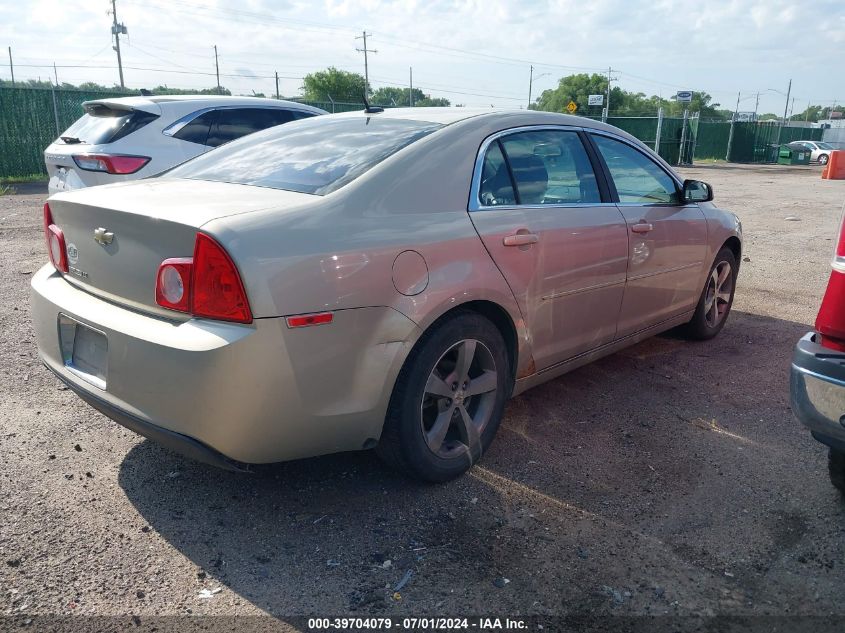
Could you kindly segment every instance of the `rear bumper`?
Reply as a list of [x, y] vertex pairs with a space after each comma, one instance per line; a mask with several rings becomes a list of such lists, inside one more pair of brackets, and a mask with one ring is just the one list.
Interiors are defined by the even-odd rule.
[[837, 352], [823, 347], [815, 341], [816, 333], [810, 332], [799, 340], [794, 350], [790, 382], [791, 404], [793, 411], [799, 420], [809, 429], [817, 440], [838, 450], [845, 451], [845, 369], [845, 353]]
[[[417, 325], [393, 309], [381, 307], [337, 311], [332, 325], [290, 330], [282, 318], [264, 318], [247, 325], [195, 319], [180, 323], [133, 311], [103, 300], [73, 286], [47, 265], [32, 278], [32, 313], [40, 357], [49, 368], [93, 406], [126, 427], [204, 461], [224, 466], [228, 462], [267, 463], [368, 447], [379, 438], [393, 382], [416, 335]], [[60, 314], [98, 331], [107, 339], [105, 389], [66, 365], [59, 334]]]
[[47, 365], [49, 369], [84, 401], [107, 417], [138, 434], [150, 439], [163, 446], [195, 460], [228, 470], [245, 472], [249, 471], [249, 465], [228, 458], [223, 454], [191, 437], [160, 427], [130, 414], [120, 409], [92, 393], [65, 379], [63, 375]]

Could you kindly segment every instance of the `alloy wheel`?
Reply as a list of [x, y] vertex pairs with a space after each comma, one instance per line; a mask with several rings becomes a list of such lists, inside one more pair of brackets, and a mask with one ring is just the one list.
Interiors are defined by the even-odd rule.
[[473, 455], [480, 442], [480, 438], [491, 417], [495, 404], [499, 380], [494, 358], [490, 351], [482, 342], [472, 339], [465, 339], [456, 343], [445, 352], [435, 364], [426, 383], [421, 405], [421, 421], [423, 434], [429, 449], [439, 457], [452, 459], [468, 452]]
[[710, 275], [705, 296], [705, 321], [708, 327], [715, 328], [725, 317], [729, 309], [733, 287], [733, 279], [732, 268], [729, 262], [723, 261], [715, 266]]

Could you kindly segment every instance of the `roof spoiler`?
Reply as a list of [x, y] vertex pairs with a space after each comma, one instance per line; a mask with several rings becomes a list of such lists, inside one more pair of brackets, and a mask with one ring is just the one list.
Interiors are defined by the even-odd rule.
[[104, 115], [103, 109], [114, 111], [122, 111], [129, 113], [136, 111], [142, 111], [157, 115], [161, 115], [161, 110], [160, 106], [152, 101], [145, 99], [136, 97], [129, 100], [125, 98], [101, 99], [82, 102], [82, 107], [87, 114], [94, 116], [98, 115], [97, 111], [100, 110], [100, 116]]

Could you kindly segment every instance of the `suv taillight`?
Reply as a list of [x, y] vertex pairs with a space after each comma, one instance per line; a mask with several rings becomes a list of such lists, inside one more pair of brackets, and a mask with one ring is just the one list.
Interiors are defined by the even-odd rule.
[[49, 258], [53, 266], [61, 272], [68, 273], [68, 267], [66, 246], [64, 236], [62, 231], [53, 221], [51, 210], [49, 204], [45, 203], [43, 209], [44, 226], [45, 236]]
[[149, 162], [152, 158], [143, 156], [118, 155], [98, 154], [74, 154], [73, 159], [78, 167], [83, 170], [103, 172], [111, 174], [123, 175], [137, 172]]
[[832, 263], [832, 269], [829, 280], [815, 324], [815, 328], [819, 335], [819, 341], [822, 346], [839, 351], [845, 351], [845, 213], [843, 215], [840, 225], [838, 238]]
[[156, 280], [156, 303], [163, 307], [188, 313], [198, 317], [244, 323], [252, 323], [251, 311], [238, 270], [222, 246], [205, 233], [197, 233], [193, 257], [167, 259], [160, 265]]

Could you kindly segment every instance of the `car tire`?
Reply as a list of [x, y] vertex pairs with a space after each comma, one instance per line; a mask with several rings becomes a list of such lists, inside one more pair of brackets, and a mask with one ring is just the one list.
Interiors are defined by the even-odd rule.
[[377, 454], [390, 465], [413, 478], [430, 482], [445, 482], [461, 475], [480, 459], [491, 443], [500, 423], [505, 404], [513, 388], [512, 371], [503, 336], [490, 320], [474, 312], [462, 311], [448, 316], [433, 325], [419, 340], [403, 365], [392, 393], [381, 438], [376, 450]]
[[825, 165], [828, 163], [829, 157], [827, 154], [821, 154], [818, 159], [819, 164], [821, 165]]
[[828, 469], [831, 483], [845, 496], [845, 453], [839, 451], [831, 448], [828, 457]]
[[[692, 339], [699, 340], [707, 340], [716, 336], [725, 325], [733, 302], [738, 270], [735, 256], [731, 249], [723, 247], [718, 253], [711, 267], [693, 317], [682, 329], [683, 334]], [[727, 266], [728, 276], [723, 276]], [[725, 288], [729, 281], [729, 288]]]

